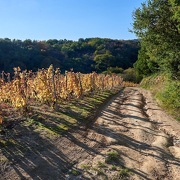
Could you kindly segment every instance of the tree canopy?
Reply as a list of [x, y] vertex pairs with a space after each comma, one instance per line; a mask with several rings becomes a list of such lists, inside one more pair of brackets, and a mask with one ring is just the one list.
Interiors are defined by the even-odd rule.
[[134, 21], [133, 26], [133, 31], [139, 38], [141, 46], [141, 50], [139, 51], [138, 60], [135, 64], [135, 67], [139, 74], [147, 75], [159, 71], [164, 71], [169, 72], [172, 76], [177, 78], [180, 74], [179, 75], [180, 69], [180, 0], [149, 0], [144, 3], [142, 3], [141, 7], [135, 10], [133, 14]]
[[95, 38], [79, 39], [78, 41], [50, 39], [46, 41], [33, 41], [29, 39], [23, 41], [19, 40], [11, 40], [7, 38], [3, 39], [0, 39], [0, 71], [12, 72], [14, 67], [20, 66], [22, 70], [24, 69], [36, 71], [40, 68], [48, 68], [52, 63], [54, 67], [59, 67], [62, 72], [72, 69], [76, 72], [89, 73], [93, 71], [101, 72], [106, 70], [110, 67], [120, 67], [124, 69], [128, 68], [133, 66], [133, 63], [137, 60], [137, 56], [139, 48], [138, 41], [136, 40], [115, 40], [104, 38]]

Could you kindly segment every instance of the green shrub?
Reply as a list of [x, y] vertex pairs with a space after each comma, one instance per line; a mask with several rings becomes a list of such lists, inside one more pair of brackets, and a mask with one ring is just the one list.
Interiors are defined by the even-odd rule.
[[162, 90], [162, 91], [157, 92], [156, 97], [160, 100], [163, 107], [164, 107], [170, 112], [175, 115], [178, 119], [179, 121], [180, 119], [180, 117], [178, 113], [176, 112], [180, 112], [180, 82], [178, 81], [171, 81], [167, 82], [167, 83]]
[[124, 81], [128, 81], [136, 83], [139, 83], [141, 79], [142, 78], [138, 76], [134, 68], [129, 68], [125, 70], [124, 69], [122, 76], [124, 80]]

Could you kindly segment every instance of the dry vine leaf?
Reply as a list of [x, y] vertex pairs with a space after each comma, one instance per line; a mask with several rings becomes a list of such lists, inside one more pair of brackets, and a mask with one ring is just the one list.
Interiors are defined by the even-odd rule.
[[3, 122], [3, 117], [1, 115], [1, 111], [0, 114], [0, 124], [4, 123]]
[[0, 126], [2, 124], [3, 120], [2, 114], [2, 110], [0, 110]]

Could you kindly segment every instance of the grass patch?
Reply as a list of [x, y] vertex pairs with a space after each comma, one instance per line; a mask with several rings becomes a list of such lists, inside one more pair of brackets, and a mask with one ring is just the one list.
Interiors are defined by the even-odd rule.
[[180, 81], [178, 80], [172, 80], [169, 76], [168, 74], [156, 74], [154, 75], [153, 75], [143, 79], [141, 83], [141, 87], [148, 89], [152, 92], [154, 96], [158, 101], [161, 107], [165, 109], [167, 112], [173, 116], [178, 120], [180, 120], [180, 113], [179, 115], [180, 109]]
[[106, 168], [108, 166], [106, 164], [100, 161], [98, 161], [98, 167], [101, 168]]
[[113, 165], [111, 168], [112, 171], [117, 171], [117, 166]]
[[108, 152], [107, 155], [106, 159], [105, 160], [106, 163], [118, 162], [119, 160], [119, 155], [117, 151], [110, 151], [112, 152]]
[[7, 141], [2, 139], [0, 139], [0, 147], [4, 147], [7, 146]]
[[178, 112], [180, 112], [180, 82], [176, 81], [171, 81], [173, 82], [168, 81], [165, 85], [163, 90], [159, 92], [157, 92], [156, 97], [157, 98], [160, 100], [162, 106], [172, 114], [176, 116], [178, 120], [180, 120], [180, 116]]
[[102, 176], [107, 177], [107, 176], [103, 170], [104, 169], [93, 167], [95, 168], [91, 168], [95, 171], [95, 173], [96, 171], [98, 176]]
[[69, 173], [75, 176], [77, 176], [81, 174], [80, 171], [76, 170], [77, 169], [72, 169], [72, 171], [71, 169]]
[[119, 173], [119, 174], [121, 178], [128, 177], [130, 174], [130, 170], [128, 168], [124, 168], [120, 170]]
[[91, 166], [87, 164], [83, 164], [82, 163], [81, 168], [85, 170], [89, 170]]
[[4, 139], [0, 139], [0, 147], [13, 146], [17, 144], [17, 143], [14, 139], [10, 138], [6, 140]]

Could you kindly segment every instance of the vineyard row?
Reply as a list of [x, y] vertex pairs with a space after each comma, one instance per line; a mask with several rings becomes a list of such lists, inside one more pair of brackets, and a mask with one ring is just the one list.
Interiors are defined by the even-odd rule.
[[27, 72], [26, 70], [21, 72], [20, 68], [14, 68], [14, 76], [13, 80], [10, 80], [10, 74], [2, 73], [2, 77], [0, 80], [0, 102], [6, 102], [10, 103], [13, 107], [20, 108], [27, 107], [32, 100], [39, 101], [43, 103], [48, 103], [54, 106], [58, 102], [69, 99], [74, 98], [79, 98], [86, 94], [90, 92], [97, 91], [109, 90], [113, 88], [118, 87], [122, 85], [122, 78], [116, 74], [110, 75], [98, 74], [94, 72], [89, 74], [76, 73], [72, 72], [66, 72], [65, 75], [61, 74], [59, 69], [54, 70], [52, 65], [47, 69], [41, 69], [34, 73], [31, 71]]

